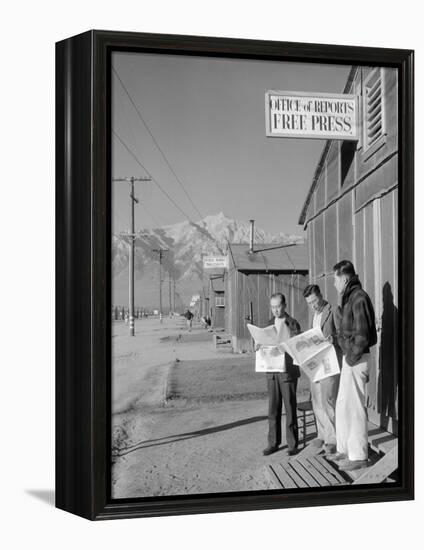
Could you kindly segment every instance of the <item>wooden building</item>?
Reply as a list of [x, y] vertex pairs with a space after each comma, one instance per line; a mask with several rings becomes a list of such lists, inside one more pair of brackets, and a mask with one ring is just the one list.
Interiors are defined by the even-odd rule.
[[333, 282], [333, 267], [336, 262], [345, 259], [351, 260], [354, 264], [363, 286], [370, 296], [375, 308], [378, 334], [378, 344], [372, 348], [372, 360], [367, 400], [369, 418], [373, 423], [397, 434], [398, 366], [397, 334], [398, 312], [398, 143], [397, 112], [398, 94], [397, 72], [392, 68], [352, 68], [345, 89], [345, 93], [358, 94], [360, 102], [361, 131], [359, 141], [327, 141], [320, 159], [299, 220], [306, 230], [309, 244], [309, 273], [311, 281], [319, 284], [326, 298], [333, 304], [337, 305], [337, 295]]
[[308, 283], [308, 254], [306, 245], [297, 245], [286, 248], [276, 248], [277, 244], [256, 246], [260, 251], [249, 252], [250, 248], [248, 244], [229, 244], [229, 268], [225, 278], [225, 330], [231, 337], [233, 350], [237, 352], [252, 351], [252, 345], [251, 338], [246, 326], [247, 322], [263, 327], [267, 326], [271, 315], [269, 302], [271, 294], [275, 292], [281, 292], [285, 295], [287, 304], [287, 312], [298, 320], [303, 330], [307, 327], [308, 319], [307, 306], [302, 294], [303, 290]]
[[211, 320], [211, 327], [214, 329], [224, 329], [225, 325], [225, 291], [224, 274], [216, 275], [210, 276], [209, 283], [209, 316]]

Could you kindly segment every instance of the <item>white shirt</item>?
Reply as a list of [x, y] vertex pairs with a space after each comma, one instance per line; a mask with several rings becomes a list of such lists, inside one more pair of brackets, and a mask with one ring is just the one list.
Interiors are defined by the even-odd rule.
[[315, 312], [314, 314], [312, 326], [314, 328], [321, 328], [322, 311], [320, 312]]
[[[277, 333], [279, 336], [279, 340], [280, 342], [284, 342], [288, 340], [290, 338], [290, 334], [287, 326], [285, 322], [285, 318], [284, 317], [280, 318], [275, 317], [275, 321], [274, 322]], [[283, 363], [282, 368], [282, 372], [286, 372], [285, 358], [285, 354], [283, 354], [282, 357], [282, 361]]]

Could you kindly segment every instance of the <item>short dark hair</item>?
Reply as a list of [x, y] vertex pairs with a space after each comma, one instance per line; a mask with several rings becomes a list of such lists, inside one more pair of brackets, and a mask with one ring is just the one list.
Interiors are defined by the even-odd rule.
[[286, 302], [285, 296], [280, 292], [276, 292], [278, 293], [273, 293], [270, 298], [271, 299], [275, 298], [279, 298], [281, 299], [281, 303], [283, 304], [287, 303]]
[[306, 286], [303, 292], [303, 295], [305, 298], [311, 296], [309, 295], [314, 294], [317, 296], [322, 296], [321, 290], [320, 289], [318, 285], [314, 284], [309, 284], [311, 285]]
[[334, 265], [333, 269], [337, 276], [344, 275], [348, 276], [350, 278], [356, 275], [355, 269], [353, 264], [351, 261], [347, 260], [343, 260]]

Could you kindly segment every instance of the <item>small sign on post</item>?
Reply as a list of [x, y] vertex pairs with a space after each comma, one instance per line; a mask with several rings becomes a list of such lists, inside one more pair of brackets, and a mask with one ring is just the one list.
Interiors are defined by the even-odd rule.
[[270, 137], [308, 138], [323, 139], [358, 140], [359, 134], [358, 99], [356, 95], [348, 94], [326, 94], [302, 92], [268, 91], [265, 94], [266, 135]]
[[228, 267], [228, 257], [226, 256], [204, 256], [203, 259], [203, 268], [206, 269], [227, 269]]

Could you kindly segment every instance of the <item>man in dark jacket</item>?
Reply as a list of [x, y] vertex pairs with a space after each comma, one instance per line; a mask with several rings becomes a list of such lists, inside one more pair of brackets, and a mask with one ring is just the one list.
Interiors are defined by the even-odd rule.
[[[311, 442], [315, 447], [324, 447], [327, 453], [336, 453], [336, 439], [335, 410], [340, 378], [340, 374], [336, 374], [316, 382], [311, 382], [311, 398], [317, 426], [317, 438]], [[333, 317], [332, 307], [323, 297], [319, 286], [315, 284], [311, 284], [304, 289], [303, 294], [308, 305], [313, 314], [312, 323], [312, 328], [319, 327], [327, 340], [334, 345], [336, 353], [340, 363], [342, 362], [341, 351], [338, 345], [336, 329]]]
[[[300, 374], [299, 367], [293, 364], [293, 360], [289, 354], [284, 353], [282, 359], [281, 372], [267, 373], [267, 381], [269, 400], [268, 419], [269, 423], [268, 440], [268, 445], [263, 454], [268, 455], [277, 451], [281, 441], [281, 425], [282, 405], [284, 401], [286, 416], [286, 439], [289, 455], [295, 454], [298, 444], [297, 404], [296, 395], [297, 384]], [[300, 324], [286, 313], [286, 301], [284, 295], [280, 293], [276, 293], [271, 296], [270, 303], [273, 316], [269, 323], [275, 325], [277, 331], [282, 342], [300, 333]]]
[[184, 314], [184, 316], [186, 319], [188, 331], [190, 332], [192, 327], [193, 314], [188, 308], [187, 310]]
[[338, 308], [335, 320], [338, 333], [338, 341], [343, 353], [343, 362], [338, 396], [336, 406], [336, 419], [337, 453], [331, 457], [339, 462], [339, 468], [346, 471], [361, 468], [367, 465], [368, 455], [368, 441], [367, 416], [365, 402], [365, 387], [368, 380], [368, 367], [370, 349], [377, 341], [374, 310], [369, 296], [363, 289], [351, 261], [344, 260], [334, 265], [334, 284], [341, 297], [341, 307]]

